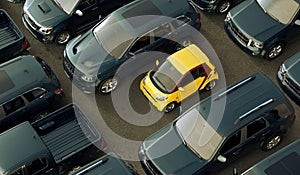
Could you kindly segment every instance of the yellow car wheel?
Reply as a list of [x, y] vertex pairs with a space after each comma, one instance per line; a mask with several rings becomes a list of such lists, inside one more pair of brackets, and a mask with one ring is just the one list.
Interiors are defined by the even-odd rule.
[[213, 89], [216, 85], [216, 81], [214, 80], [211, 81], [205, 86], [205, 90], [209, 91]]
[[170, 103], [166, 106], [164, 110], [166, 112], [164, 113], [168, 113], [172, 111], [173, 111], [177, 104], [176, 102], [172, 102]]

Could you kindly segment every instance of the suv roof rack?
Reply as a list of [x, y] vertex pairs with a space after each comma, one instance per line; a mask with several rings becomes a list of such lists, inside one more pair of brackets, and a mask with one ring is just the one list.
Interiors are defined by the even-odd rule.
[[235, 85], [224, 91], [217, 95], [214, 99], [214, 101], [217, 100], [228, 93], [236, 89], [241, 87], [242, 86], [255, 79], [257, 77], [254, 75], [252, 76], [247, 78], [241, 81]]
[[234, 125], [238, 124], [240, 121], [244, 119], [251, 114], [256, 111], [269, 104], [277, 100], [276, 98], [271, 98], [273, 99], [270, 99], [253, 108], [239, 117], [234, 123]]

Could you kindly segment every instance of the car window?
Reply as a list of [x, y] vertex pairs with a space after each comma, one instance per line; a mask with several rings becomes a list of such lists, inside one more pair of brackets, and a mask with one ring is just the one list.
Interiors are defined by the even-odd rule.
[[19, 169], [9, 175], [25, 175], [25, 174], [22, 168]]
[[193, 75], [190, 73], [188, 73], [188, 75], [187, 73], [181, 81], [179, 85], [181, 87], [183, 87], [194, 81]]
[[78, 9], [83, 10], [95, 4], [96, 2], [96, 0], [84, 0], [78, 5]]
[[238, 145], [241, 141], [241, 131], [239, 131], [233, 135], [225, 141], [225, 142], [220, 150], [220, 154], [226, 153], [228, 151]]
[[150, 42], [151, 40], [151, 36], [149, 35], [145, 35], [141, 37], [133, 44], [133, 45], [130, 49], [129, 53], [130, 52], [134, 52], [133, 53], [147, 46], [152, 42]]
[[180, 16], [178, 17], [174, 20], [173, 20], [170, 22], [175, 29], [181, 26], [186, 23], [188, 23], [192, 20], [191, 19], [185, 16]]
[[24, 99], [23, 99], [19, 96], [14, 99], [4, 104], [3, 107], [6, 114], [9, 114], [15, 111], [24, 106], [25, 106], [25, 104]]
[[28, 173], [29, 174], [33, 175], [47, 167], [47, 163], [46, 158], [39, 158], [29, 164], [26, 165], [26, 169]]
[[4, 117], [5, 116], [5, 112], [2, 105], [1, 107], [0, 105], [0, 119]]
[[194, 79], [196, 79], [200, 77], [202, 77], [206, 75], [205, 71], [203, 67], [199, 67], [195, 69], [191, 72], [191, 73]]
[[42, 88], [38, 88], [34, 89], [22, 95], [26, 98], [26, 99], [30, 102], [40, 97], [46, 93], [46, 90]]
[[251, 123], [247, 126], [247, 138], [251, 137], [252, 136], [257, 133], [263, 129], [267, 126], [267, 123], [265, 119], [261, 118]]

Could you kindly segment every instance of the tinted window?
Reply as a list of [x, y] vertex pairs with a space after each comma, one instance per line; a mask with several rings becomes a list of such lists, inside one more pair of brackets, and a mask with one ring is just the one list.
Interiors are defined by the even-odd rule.
[[45, 90], [41, 88], [37, 88], [37, 89], [32, 90], [24, 94], [24, 97], [30, 102], [38, 98], [47, 92], [45, 91], [47, 90]]
[[221, 154], [225, 153], [239, 144], [241, 140], [241, 131], [238, 132], [229, 138], [222, 147], [220, 151]]
[[4, 110], [6, 113], [7, 114], [11, 113], [17, 110], [25, 105], [25, 104], [24, 100], [20, 97], [18, 97], [8, 102], [3, 105]]
[[40, 158], [36, 160], [27, 165], [26, 164], [26, 168], [28, 173], [29, 174], [31, 175], [36, 173], [47, 167], [47, 162], [45, 158]]
[[267, 124], [265, 120], [262, 118], [253, 122], [247, 126], [247, 138], [248, 138], [260, 131], [265, 128]]
[[78, 9], [82, 10], [91, 6], [95, 4], [96, 2], [96, 0], [86, 0], [82, 1], [78, 6]]

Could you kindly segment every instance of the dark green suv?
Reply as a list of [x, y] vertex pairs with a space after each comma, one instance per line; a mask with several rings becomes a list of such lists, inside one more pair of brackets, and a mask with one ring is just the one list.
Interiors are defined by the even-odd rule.
[[0, 65], [0, 133], [22, 122], [27, 121], [31, 122], [39, 119], [44, 116], [57, 106], [62, 98], [63, 93], [60, 82], [53, 71], [43, 59], [29, 55], [24, 56], [20, 56]]
[[139, 157], [144, 170], [149, 174], [174, 174], [181, 175], [213, 173], [226, 164], [221, 163], [229, 162], [234, 158], [244, 149], [248, 148], [255, 143], [259, 143], [262, 150], [267, 151], [272, 149], [279, 144], [282, 139], [283, 134], [287, 132], [294, 122], [295, 119], [294, 110], [289, 101], [274, 83], [262, 73], [258, 72], [224, 89], [201, 101], [185, 112], [175, 120], [143, 141], [140, 148]]

